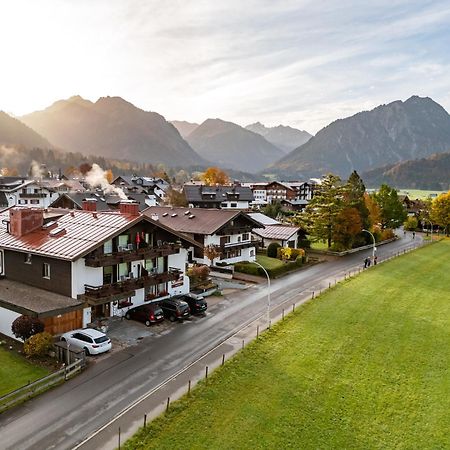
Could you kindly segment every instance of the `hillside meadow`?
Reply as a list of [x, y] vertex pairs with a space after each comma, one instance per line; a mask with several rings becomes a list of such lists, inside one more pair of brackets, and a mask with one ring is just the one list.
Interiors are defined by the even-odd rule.
[[126, 443], [126, 449], [264, 449], [285, 448], [302, 449], [335, 448], [358, 449], [450, 449], [450, 291], [448, 283], [450, 243], [447, 239], [377, 266], [350, 280], [344, 282], [302, 307], [246, 348], [186, 397], [172, 406], [168, 413], [155, 420]]

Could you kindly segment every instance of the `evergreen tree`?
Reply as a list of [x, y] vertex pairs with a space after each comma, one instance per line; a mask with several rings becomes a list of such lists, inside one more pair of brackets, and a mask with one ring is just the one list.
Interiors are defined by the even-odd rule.
[[300, 215], [298, 222], [305, 226], [312, 240], [325, 240], [330, 249], [334, 231], [337, 223], [337, 219], [345, 206], [344, 200], [345, 188], [342, 184], [341, 179], [333, 174], [330, 174], [323, 178], [322, 183], [318, 186], [314, 196], [305, 209], [305, 212]]
[[384, 184], [383, 184], [378, 192], [373, 195], [373, 197], [376, 201], [380, 209], [382, 228], [396, 228], [401, 225], [406, 220], [407, 214], [398, 196], [396, 189]]

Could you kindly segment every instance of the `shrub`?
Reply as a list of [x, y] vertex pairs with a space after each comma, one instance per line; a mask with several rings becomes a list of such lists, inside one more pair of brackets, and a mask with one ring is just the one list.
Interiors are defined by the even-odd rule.
[[305, 256], [299, 255], [298, 255], [295, 260], [296, 265], [299, 266], [303, 265]]
[[281, 246], [277, 243], [274, 242], [270, 244], [269, 245], [267, 248], [267, 255], [268, 257], [277, 258], [277, 253], [279, 248], [281, 248]]
[[393, 238], [395, 235], [394, 231], [391, 229], [383, 229], [381, 232], [381, 240], [385, 240]]
[[191, 279], [192, 282], [200, 282], [205, 281], [208, 279], [210, 271], [209, 267], [205, 265], [199, 265], [193, 267], [189, 269], [187, 274]]
[[36, 334], [44, 331], [44, 323], [37, 318], [31, 317], [26, 315], [22, 315], [16, 318], [12, 324], [11, 329], [15, 337], [21, 339], [25, 341], [32, 336]]
[[46, 355], [51, 348], [53, 340], [52, 335], [46, 332], [40, 332], [30, 337], [25, 341], [24, 346], [24, 352], [27, 357], [41, 357]]
[[417, 229], [418, 225], [418, 221], [416, 217], [413, 216], [409, 216], [404, 223], [404, 229], [410, 231]]
[[305, 254], [305, 250], [300, 248], [298, 249], [284, 247], [286, 248], [278, 248], [277, 251], [277, 258], [287, 260], [296, 261], [297, 257], [300, 256], [304, 256]]

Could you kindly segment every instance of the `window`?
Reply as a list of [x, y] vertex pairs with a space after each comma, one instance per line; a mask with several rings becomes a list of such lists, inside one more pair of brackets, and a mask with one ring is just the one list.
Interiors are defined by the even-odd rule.
[[26, 253], [28, 254], [25, 254], [24, 258], [24, 262], [27, 264], [31, 264], [32, 262], [32, 255], [30, 253]]
[[127, 247], [128, 243], [129, 237], [128, 235], [120, 235], [118, 238], [118, 244], [119, 250], [120, 252], [120, 248], [124, 248]]
[[104, 267], [103, 268], [103, 284], [111, 284], [113, 281], [113, 267], [111, 266], [106, 266]]
[[129, 271], [130, 273], [129, 263], [124, 262], [126, 263], [121, 263], [117, 265], [118, 271], [118, 278], [120, 281], [128, 277]]
[[23, 205], [28, 204], [28, 200], [20, 199], [18, 200], [18, 204], [19, 204]]
[[251, 238], [249, 238], [249, 233], [243, 233], [242, 235], [242, 239], [243, 241], [247, 241]]
[[252, 248], [252, 250], [250, 250], [250, 257], [254, 257], [255, 256], [255, 252]]
[[38, 194], [39, 193], [39, 189], [37, 188], [35, 188], [34, 191], [35, 194]]
[[47, 263], [43, 263], [43, 277], [49, 279], [50, 279], [50, 264]]
[[237, 203], [233, 202], [230, 204], [230, 207], [235, 208], [237, 207]]
[[39, 200], [35, 199], [31, 199], [30, 202], [30, 204], [39, 204]]
[[103, 247], [104, 254], [112, 254], [113, 252], [113, 241], [111, 240], [109, 240], [104, 243], [104, 249]]
[[3, 251], [0, 251], [0, 275], [3, 275], [4, 273], [4, 258], [3, 260], [4, 256]]

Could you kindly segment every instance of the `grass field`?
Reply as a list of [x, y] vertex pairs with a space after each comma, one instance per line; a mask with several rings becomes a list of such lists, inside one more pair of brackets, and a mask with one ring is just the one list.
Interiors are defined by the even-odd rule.
[[430, 197], [433, 198], [441, 194], [447, 192], [445, 191], [421, 190], [411, 189], [400, 189], [399, 192], [400, 195], [408, 195], [409, 198], [413, 200], [416, 199], [422, 199], [424, 200]]
[[311, 248], [317, 250], [328, 250], [328, 246], [327, 242], [322, 241], [319, 241], [315, 242], [311, 242]]
[[49, 373], [46, 369], [33, 365], [24, 358], [12, 353], [5, 349], [0, 347], [0, 396], [5, 394], [26, 384], [30, 381], [33, 381], [46, 375]]
[[173, 405], [169, 412], [152, 423], [126, 444], [127, 449], [378, 449], [437, 449], [450, 448], [450, 299], [448, 283], [450, 268], [450, 241], [443, 241], [372, 268], [353, 279], [340, 284], [315, 300], [306, 304], [243, 351], [187, 397]]

